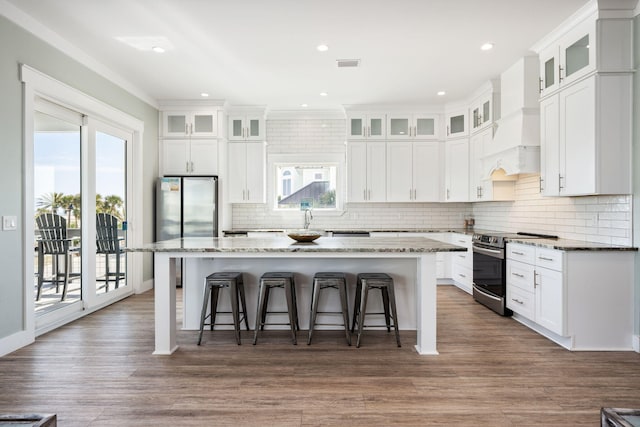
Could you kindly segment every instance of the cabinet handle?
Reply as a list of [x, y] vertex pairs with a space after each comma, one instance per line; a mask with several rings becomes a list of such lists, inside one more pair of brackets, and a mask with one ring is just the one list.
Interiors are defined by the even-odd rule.
[[458, 275], [463, 278], [467, 278], [465, 277], [467, 276], [461, 273], [458, 274]]
[[414, 135], [412, 136], [417, 137], [417, 126], [414, 126]]
[[513, 254], [522, 256], [526, 255], [524, 253], [516, 251], [512, 251]]
[[554, 259], [546, 257], [540, 256], [539, 255], [538, 259], [545, 261], [553, 262], [554, 260]]
[[559, 75], [559, 82], [561, 82], [565, 79], [562, 77], [562, 73], [564, 70], [561, 65], [558, 65]]
[[459, 244], [460, 243], [466, 244], [466, 241], [464, 240], [458, 240]]
[[251, 190], [247, 189], [247, 201], [251, 200], [250, 199], [250, 191]]
[[363, 200], [367, 200], [367, 190], [365, 189], [363, 189]]
[[193, 124], [194, 123], [190, 124], [190, 134], [193, 134]]
[[189, 171], [189, 164], [188, 160], [185, 164], [185, 169], [188, 174]]
[[458, 255], [460, 258], [465, 259], [466, 259], [466, 256], [462, 255]]
[[191, 160], [190, 165], [191, 172], [194, 172], [194, 168], [193, 163]]
[[189, 134], [189, 126], [186, 122], [185, 125], [185, 134]]
[[564, 188], [563, 184], [562, 182], [564, 178], [565, 177], [561, 177], [563, 176], [559, 174], [558, 177], [558, 182], [559, 190], [565, 189]]
[[524, 305], [524, 302], [520, 300], [513, 298], [512, 297], [512, 301], [516, 302], [517, 303], [522, 305], [523, 303]]
[[414, 199], [413, 198], [412, 191], [411, 189], [409, 190], [410, 200]]
[[539, 93], [542, 93], [543, 89], [543, 79], [541, 78], [539, 78]]
[[417, 200], [417, 191], [418, 190], [414, 189], [414, 200]]
[[448, 188], [446, 191], [446, 195], [447, 201], [450, 197], [450, 191]]
[[368, 192], [368, 198], [366, 199], [371, 200], [370, 191], [369, 189]]
[[448, 124], [446, 128], [447, 130], [447, 136], [451, 135], [450, 134], [449, 127]]
[[513, 273], [512, 271], [512, 275], [513, 275], [520, 278], [524, 278], [524, 275], [517, 273]]
[[544, 178], [542, 178], [542, 175], [539, 180], [539, 191], [541, 194], [544, 190], [543, 181], [544, 183]]
[[537, 278], [538, 274], [534, 269], [534, 288], [538, 286]]

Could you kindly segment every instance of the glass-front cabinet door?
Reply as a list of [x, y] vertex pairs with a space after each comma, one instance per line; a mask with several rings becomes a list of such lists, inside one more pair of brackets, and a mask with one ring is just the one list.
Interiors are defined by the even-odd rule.
[[389, 139], [417, 139], [428, 140], [437, 139], [438, 135], [438, 116], [430, 114], [396, 114], [387, 116], [387, 131]]
[[385, 126], [385, 114], [377, 115], [349, 114], [348, 119], [348, 138], [353, 140], [360, 139], [383, 139], [386, 137]]
[[263, 140], [264, 130], [264, 121], [262, 117], [258, 116], [247, 116], [244, 115], [240, 116], [229, 116], [228, 137], [229, 140], [237, 140], [248, 141], [252, 140], [257, 141]]
[[397, 139], [407, 139], [411, 137], [410, 131], [411, 125], [411, 121], [412, 117], [408, 115], [398, 115], [396, 116], [392, 115], [388, 117], [388, 133], [390, 138]]
[[468, 134], [467, 121], [467, 109], [461, 110], [448, 114], [447, 115], [447, 138], [457, 137], [464, 136]]
[[165, 111], [163, 114], [163, 136], [178, 137], [192, 136], [213, 137], [217, 136], [217, 113], [213, 111], [191, 112], [181, 111]]

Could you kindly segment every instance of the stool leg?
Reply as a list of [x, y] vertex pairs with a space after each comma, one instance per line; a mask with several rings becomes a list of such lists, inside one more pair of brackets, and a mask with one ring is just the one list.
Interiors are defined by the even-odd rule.
[[261, 313], [261, 325], [260, 329], [264, 331], [264, 325], [266, 322], [267, 311], [269, 298], [271, 290], [271, 286], [265, 284], [265, 288], [263, 307]]
[[229, 288], [230, 292], [232, 313], [234, 323], [234, 327], [237, 344], [241, 345], [240, 329], [240, 325], [238, 301], [238, 293], [237, 284], [236, 280], [231, 280]]
[[216, 285], [212, 285], [211, 288], [211, 303], [210, 320], [211, 320], [210, 324], [210, 328], [213, 332], [216, 318], [217, 310], [218, 299], [219, 295], [220, 287]]
[[266, 307], [265, 300], [266, 302], [266, 297], [267, 287], [264, 282], [261, 281], [259, 288], [259, 295], [257, 307], [255, 328], [254, 329], [254, 334], [253, 345], [256, 345], [259, 331], [262, 327], [263, 329], [265, 311]]
[[64, 256], [64, 266], [65, 270], [64, 274], [63, 289], [61, 299], [61, 301], [64, 301], [66, 297], [67, 293], [67, 289], [69, 280], [69, 271], [71, 263], [71, 254], [62, 255]]
[[294, 299], [294, 286], [293, 281], [290, 281], [284, 285], [287, 302], [289, 319], [292, 336], [292, 341], [295, 346], [297, 344], [296, 331], [297, 331], [296, 324], [296, 319], [297, 315], [292, 312], [296, 309]]
[[351, 333], [353, 333], [355, 328], [356, 322], [358, 318], [360, 311], [362, 285], [361, 281], [358, 281], [356, 285], [356, 292], [354, 302], [353, 319], [351, 327]]
[[362, 302], [360, 306], [360, 310], [358, 324], [358, 333], [356, 347], [359, 348], [360, 346], [362, 332], [363, 330], [366, 311], [367, 300], [368, 298], [369, 286], [366, 282], [361, 290], [362, 296]]
[[342, 309], [344, 326], [345, 330], [346, 338], [348, 345], [351, 346], [351, 336], [349, 328], [348, 305], [348, 301], [346, 289], [346, 280], [343, 284], [338, 286], [340, 297]]
[[384, 310], [385, 320], [387, 328], [387, 331], [390, 332], [390, 327], [391, 323], [390, 322], [389, 301], [389, 297], [388, 286], [384, 286], [380, 288], [382, 295], [383, 304]]
[[248, 332], [250, 330], [248, 322], [247, 310], [246, 306], [245, 291], [242, 277], [241, 275], [238, 283], [237, 286], [240, 298], [240, 303], [242, 308], [242, 312], [244, 317], [244, 321], [246, 329]]
[[312, 300], [310, 310], [309, 331], [308, 336], [308, 340], [307, 344], [310, 345], [314, 328], [316, 322], [320, 287], [316, 282], [316, 280], [313, 281]]
[[38, 275], [37, 292], [36, 301], [39, 301], [41, 296], [41, 292], [43, 284], [44, 278], [44, 256], [42, 247], [43, 245], [39, 242], [38, 263]]
[[388, 296], [390, 300], [391, 309], [392, 313], [394, 327], [396, 336], [397, 346], [401, 347], [400, 337], [399, 333], [397, 313], [395, 295], [394, 287], [392, 285], [388, 287]]
[[210, 288], [208, 284], [205, 284], [205, 287], [203, 301], [203, 308], [202, 306], [200, 325], [199, 332], [199, 336], [197, 345], [200, 345], [201, 343], [203, 332], [204, 325], [206, 317], [206, 313], [209, 301]]
[[105, 254], [105, 292], [108, 292], [109, 290], [109, 277], [110, 273], [109, 264], [109, 255], [107, 254]]
[[298, 332], [300, 330], [298, 313], [297, 306], [297, 298], [296, 293], [295, 278], [291, 278], [291, 283], [293, 302], [293, 307], [295, 322], [295, 327]]

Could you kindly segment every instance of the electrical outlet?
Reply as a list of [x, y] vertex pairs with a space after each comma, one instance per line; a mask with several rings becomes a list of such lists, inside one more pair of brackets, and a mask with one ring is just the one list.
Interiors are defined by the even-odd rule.
[[12, 230], [16, 230], [17, 228], [17, 217], [15, 216], [3, 216], [2, 219], [2, 229], [5, 231]]

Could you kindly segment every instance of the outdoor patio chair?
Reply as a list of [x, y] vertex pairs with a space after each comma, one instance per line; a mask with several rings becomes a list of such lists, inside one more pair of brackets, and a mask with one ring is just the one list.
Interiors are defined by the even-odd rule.
[[[67, 228], [66, 219], [62, 216], [50, 213], [45, 213], [36, 217], [36, 223], [40, 236], [37, 240], [38, 248], [38, 256], [37, 291], [36, 300], [40, 299], [44, 281], [55, 283], [56, 287], [56, 293], [59, 293], [59, 289], [61, 282], [63, 287], [61, 301], [65, 300], [67, 293], [67, 288], [71, 273], [72, 262], [71, 257], [72, 253], [79, 249], [72, 246], [72, 239], [67, 238]], [[44, 265], [45, 256], [52, 255], [52, 276], [49, 280], [45, 278]], [[60, 272], [59, 258], [63, 256], [64, 264], [64, 271]]]
[[[109, 279], [113, 276], [116, 290], [119, 286], [119, 281], [124, 278], [125, 273], [120, 270], [121, 265], [120, 260], [123, 250], [121, 244], [125, 239], [118, 236], [118, 218], [112, 215], [104, 213], [98, 213], [96, 216], [96, 244], [97, 254], [105, 254], [105, 274], [104, 278], [105, 284], [105, 291], [109, 291]], [[110, 272], [109, 255], [115, 255], [115, 262], [116, 272]]]

